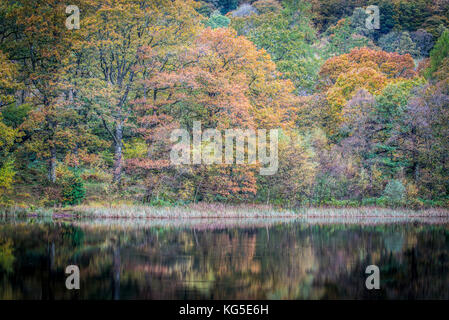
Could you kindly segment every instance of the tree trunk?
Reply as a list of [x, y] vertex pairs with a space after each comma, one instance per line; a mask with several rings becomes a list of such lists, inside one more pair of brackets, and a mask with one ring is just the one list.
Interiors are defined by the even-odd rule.
[[53, 183], [57, 182], [56, 181], [56, 173], [55, 168], [56, 170], [56, 147], [54, 146], [53, 145], [50, 149], [50, 155], [48, 171], [48, 179]]
[[121, 264], [120, 243], [120, 238], [117, 243], [114, 245], [113, 252], [113, 277], [112, 290], [113, 300], [120, 300], [120, 276]]
[[114, 183], [119, 183], [121, 179], [122, 167], [122, 146], [123, 128], [121, 123], [118, 123], [116, 129], [115, 138], [115, 145], [114, 166], [114, 177], [113, 179]]

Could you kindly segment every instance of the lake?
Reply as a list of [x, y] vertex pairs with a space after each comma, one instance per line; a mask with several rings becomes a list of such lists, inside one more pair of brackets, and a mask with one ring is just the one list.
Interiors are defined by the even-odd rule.
[[[449, 222], [445, 219], [426, 220], [392, 219], [364, 219], [357, 221], [340, 219], [307, 221], [299, 219], [188, 219], [184, 220], [154, 219], [84, 219], [80, 220], [41, 218], [30, 219], [0, 218], [0, 299], [449, 299]], [[380, 270], [380, 290], [368, 290], [365, 286], [367, 265], [377, 265]], [[80, 290], [67, 290], [65, 268], [69, 265], [77, 265], [80, 270]]]

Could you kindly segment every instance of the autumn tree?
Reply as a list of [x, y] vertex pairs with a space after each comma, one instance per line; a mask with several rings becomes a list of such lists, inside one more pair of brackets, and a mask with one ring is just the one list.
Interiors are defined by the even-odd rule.
[[334, 135], [337, 131], [337, 127], [342, 123], [342, 110], [345, 105], [360, 89], [364, 89], [373, 94], [379, 94], [388, 83], [397, 79], [403, 79], [412, 78], [417, 74], [414, 70], [414, 61], [410, 55], [400, 55], [396, 53], [389, 53], [382, 51], [378, 51], [366, 48], [353, 49], [349, 54], [342, 55], [328, 59], [322, 67], [320, 73], [320, 78], [319, 87], [326, 92], [328, 105], [326, 106], [329, 119], [328, 124], [328, 132]]
[[17, 71], [17, 66], [9, 60], [5, 54], [0, 51], [0, 111], [4, 107], [14, 102], [14, 97], [15, 91], [19, 86], [16, 80], [17, 76], [18, 76]]
[[79, 94], [89, 101], [97, 113], [110, 136], [114, 146], [114, 182], [119, 182], [121, 178], [123, 161], [122, 160], [124, 130], [128, 125], [128, 120], [132, 112], [129, 101], [135, 99], [137, 79], [142, 78], [142, 74], [137, 71], [142, 47], [147, 46], [164, 53], [166, 57], [170, 56], [170, 49], [173, 45], [186, 40], [193, 36], [199, 23], [198, 14], [194, 9], [193, 2], [161, 0], [157, 1], [145, 2], [129, 0], [119, 1], [101, 1], [94, 3], [94, 13], [83, 21], [82, 35], [81, 39], [77, 44], [77, 49], [87, 67], [88, 72], [84, 73], [80, 80], [83, 84]]
[[17, 135], [17, 131], [5, 125], [2, 121], [1, 114], [0, 116], [0, 200], [5, 193], [11, 186], [13, 182], [13, 178], [15, 174], [14, 164], [11, 155], [10, 151], [13, 145]]
[[441, 199], [448, 195], [449, 189], [447, 170], [448, 166], [447, 160], [448, 140], [448, 118], [447, 105], [448, 101], [449, 58], [438, 59], [442, 50], [444, 53], [444, 46], [437, 47], [438, 53], [434, 52], [434, 62], [439, 61], [438, 68], [430, 75], [432, 82], [422, 86], [409, 101], [399, 123], [396, 133], [391, 140], [399, 146], [399, 151], [403, 158], [408, 164], [406, 170], [408, 177], [413, 183], [421, 197], [429, 199]]
[[6, 106], [14, 101], [14, 98], [11, 93], [14, 93], [14, 89], [17, 85], [16, 80], [15, 82], [16, 70], [15, 65], [8, 60], [4, 54], [0, 50], [0, 199], [4, 195], [5, 191], [11, 187], [13, 177], [15, 173], [13, 162], [10, 151], [18, 134], [18, 131], [8, 126], [3, 122], [2, 112], [2, 107]]
[[15, 90], [18, 86], [17, 81], [16, 83], [17, 71], [16, 67], [0, 50], [0, 201], [6, 190], [7, 190], [11, 187], [15, 173], [12, 156], [10, 151], [13, 146], [17, 136], [18, 136], [18, 130], [6, 125], [3, 121], [2, 111], [4, 107], [9, 105], [14, 102], [14, 94]]
[[[161, 134], [168, 132], [176, 126], [186, 128], [192, 133], [193, 121], [201, 121], [202, 129], [213, 128], [220, 130], [237, 128], [239, 129], [276, 128], [287, 122], [287, 112], [294, 104], [293, 87], [291, 83], [280, 78], [275, 65], [264, 50], [257, 50], [253, 44], [242, 36], [237, 36], [233, 29], [213, 29], [207, 28], [201, 32], [188, 49], [177, 50], [177, 55], [169, 58], [161, 70], [152, 48], [146, 48], [147, 72], [143, 85], [146, 95], [136, 102], [139, 113], [139, 131], [149, 146], [149, 151], [146, 157], [128, 161], [132, 170], [137, 170], [153, 181], [159, 181], [163, 175], [166, 181], [177, 181], [179, 190], [189, 185], [192, 192], [189, 199], [242, 199], [256, 192], [255, 166], [247, 165], [221, 164], [221, 161], [214, 165], [197, 164], [192, 167], [182, 168], [171, 165], [168, 156], [167, 144], [168, 136], [161, 140]], [[159, 194], [154, 189], [152, 194]], [[159, 185], [153, 182], [152, 187]]]
[[424, 82], [422, 78], [418, 78], [411, 80], [404, 80], [388, 84], [379, 94], [374, 96], [366, 92], [360, 92], [354, 96], [344, 109], [346, 116], [352, 118], [346, 121], [345, 137], [340, 143], [349, 154], [358, 155], [362, 161], [362, 164], [369, 173], [374, 165], [381, 173], [384, 181], [390, 179], [397, 178], [397, 174], [408, 165], [406, 158], [402, 157], [399, 151], [401, 147], [397, 140], [394, 139], [400, 129], [399, 124], [405, 112], [408, 103], [413, 94], [415, 89], [420, 87]]
[[278, 172], [274, 175], [258, 177], [259, 182], [258, 199], [266, 203], [282, 203], [292, 207], [296, 207], [308, 202], [313, 193], [313, 187], [315, 183], [315, 179], [319, 169], [316, 155], [313, 146], [312, 139], [313, 132], [308, 135], [301, 134], [293, 131], [283, 131], [279, 143], [279, 165]]
[[58, 122], [58, 116], [55, 110], [55, 104], [62, 91], [58, 84], [61, 76], [62, 67], [70, 47], [70, 34], [65, 25], [65, 5], [55, 0], [42, 1], [37, 4], [33, 1], [24, 0], [18, 3], [14, 1], [3, 1], [0, 5], [0, 14], [4, 19], [0, 46], [4, 53], [8, 55], [11, 61], [15, 61], [20, 75], [18, 79], [26, 88], [27, 94], [35, 108], [35, 112], [43, 114], [40, 120], [46, 133], [42, 140], [40, 154], [43, 158], [48, 160], [48, 180], [55, 182], [55, 171], [57, 159], [57, 137], [54, 132]]
[[448, 114], [443, 105], [448, 102], [447, 87], [447, 81], [445, 82], [440, 82], [434, 86], [425, 86], [416, 97], [409, 102], [405, 113], [401, 120], [400, 129], [395, 137], [395, 141], [400, 144], [400, 150], [404, 158], [409, 164], [406, 168], [408, 176], [419, 191], [419, 195], [424, 198], [431, 199], [443, 198], [448, 195], [447, 156], [447, 140], [448, 142], [447, 129]]

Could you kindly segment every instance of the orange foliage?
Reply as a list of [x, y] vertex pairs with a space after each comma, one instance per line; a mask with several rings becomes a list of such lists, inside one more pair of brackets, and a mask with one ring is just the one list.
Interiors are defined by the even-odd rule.
[[[177, 55], [161, 59], [160, 54], [150, 47], [144, 48], [143, 58], [147, 76], [142, 82], [146, 96], [135, 101], [136, 107], [139, 113], [139, 126], [137, 130], [148, 144], [150, 150], [148, 159], [135, 159], [127, 162], [133, 169], [146, 171], [146, 175], [173, 176], [177, 169], [170, 166], [169, 162], [160, 162], [160, 159], [168, 159], [169, 148], [168, 135], [160, 134], [169, 132], [177, 126], [191, 127], [193, 120], [200, 120], [203, 128], [215, 128], [221, 130], [236, 128], [280, 128], [291, 120], [289, 115], [297, 99], [293, 94], [294, 88], [290, 81], [281, 79], [269, 55], [263, 50], [258, 50], [253, 43], [231, 29], [213, 29], [207, 28], [202, 31], [189, 47], [181, 46], [175, 51]], [[204, 196], [211, 195], [220, 195], [224, 197], [242, 197], [256, 193], [255, 167], [248, 165], [230, 166], [218, 165], [216, 166], [196, 166], [194, 176], [201, 177], [196, 183], [198, 192]], [[153, 177], [151, 181], [161, 181]]]
[[358, 92], [363, 89], [372, 94], [379, 94], [387, 84], [391, 82], [406, 78], [412, 78], [418, 75], [416, 73], [413, 58], [409, 55], [400, 55], [396, 53], [391, 53], [364, 48], [357, 48], [348, 53], [328, 59], [321, 68], [319, 88], [326, 92], [328, 107], [327, 113], [330, 119], [328, 132], [333, 134], [342, 120], [341, 110], [351, 98]]
[[364, 66], [368, 66], [383, 73], [389, 78], [412, 78], [416, 76], [415, 67], [413, 59], [409, 54], [401, 55], [393, 52], [391, 53], [383, 51], [370, 49], [365, 47], [361, 48], [355, 48], [350, 53], [330, 58], [325, 62], [320, 71], [321, 85], [328, 87], [334, 84], [339, 75], [346, 73], [351, 69], [359, 68]]

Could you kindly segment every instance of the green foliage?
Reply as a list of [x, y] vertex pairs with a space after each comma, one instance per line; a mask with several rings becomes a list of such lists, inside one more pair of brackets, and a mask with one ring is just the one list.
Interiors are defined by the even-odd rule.
[[225, 15], [227, 13], [231, 11], [236, 9], [239, 5], [239, 4], [243, 2], [242, 0], [203, 0], [201, 1], [202, 5], [201, 8], [203, 8], [206, 6], [214, 8], [214, 10], [219, 10], [221, 14]]
[[361, 204], [363, 206], [374, 206], [383, 207], [386, 205], [386, 201], [385, 198], [381, 197], [377, 198], [366, 198], [362, 199]]
[[366, 19], [368, 18], [368, 14], [366, 12], [363, 8], [356, 8], [353, 13], [351, 17], [348, 19], [350, 22], [351, 26], [357, 34], [370, 38], [372, 38], [374, 34], [374, 30], [367, 29], [366, 26]]
[[398, 117], [402, 114], [408, 102], [414, 88], [424, 84], [424, 79], [420, 78], [416, 78], [418, 79], [406, 80], [397, 82], [387, 85], [380, 95], [376, 97], [376, 111], [377, 119], [383, 123], [391, 123], [398, 120]]
[[373, 45], [370, 39], [363, 35], [357, 22], [353, 23], [351, 18], [341, 19], [337, 24], [328, 28], [324, 35], [327, 36], [327, 42], [324, 48], [324, 56], [327, 58], [344, 54], [349, 53], [352, 49], [356, 48], [365, 47], [372, 47]]
[[169, 207], [174, 205], [174, 202], [169, 200], [166, 200], [162, 198], [154, 198], [153, 200], [152, 198], [149, 204], [152, 206], [161, 207]]
[[14, 163], [12, 159], [7, 159], [5, 162], [4, 159], [0, 165], [0, 198], [5, 192], [5, 191], [11, 188], [13, 181], [13, 179], [16, 173], [14, 166]]
[[391, 177], [408, 165], [407, 158], [398, 156], [398, 150], [400, 147], [397, 140], [392, 138], [400, 132], [401, 128], [399, 124], [414, 89], [424, 84], [424, 80], [421, 78], [411, 80], [407, 80], [389, 84], [376, 99], [373, 113], [370, 116], [377, 130], [370, 137], [374, 143], [372, 150], [367, 155], [371, 162], [377, 163], [384, 176]]
[[61, 179], [60, 184], [62, 188], [62, 205], [77, 205], [82, 203], [85, 197], [86, 191], [83, 180], [78, 172], [74, 172], [70, 171], [70, 174], [64, 175]]
[[338, 191], [338, 182], [335, 178], [330, 176], [326, 174], [321, 176], [317, 178], [314, 188], [313, 197], [313, 202], [319, 204], [319, 205], [330, 201], [340, 195], [336, 194]]
[[318, 72], [321, 62], [313, 45], [316, 40], [316, 32], [312, 26], [310, 6], [306, 1], [296, 1], [290, 0], [282, 2], [282, 7], [277, 10], [268, 10], [264, 13], [251, 15], [243, 17], [234, 17], [232, 21], [232, 27], [236, 29], [238, 33], [247, 36], [259, 48], [263, 48], [270, 54], [278, 69], [287, 78], [291, 80], [298, 90], [298, 93], [302, 95], [310, 93], [314, 87]]
[[449, 25], [449, 17], [447, 17], [436, 15], [434, 15], [428, 18], [427, 18], [425, 22], [423, 23], [422, 27], [436, 38], [440, 37], [441, 35], [444, 31]]
[[259, 199], [265, 202], [286, 205], [290, 207], [296, 206], [312, 196], [313, 184], [317, 170], [317, 165], [314, 152], [311, 141], [314, 137], [299, 134], [295, 132], [291, 133], [281, 132], [278, 143], [279, 163], [278, 174], [259, 178], [259, 184], [260, 190], [259, 195]]
[[99, 155], [102, 161], [108, 166], [112, 166], [114, 162], [114, 157], [113, 153], [108, 150], [104, 150], [100, 152], [99, 151]]
[[391, 0], [381, 0], [378, 4], [379, 8], [380, 18], [380, 34], [386, 34], [390, 32], [394, 27], [396, 23], [396, 21], [394, 17], [394, 9], [395, 11], [394, 5]]
[[[124, 149], [124, 158], [126, 159], [141, 158], [145, 156], [148, 152], [148, 147], [146, 143], [141, 139], [134, 139], [132, 140], [124, 143], [125, 148]], [[112, 161], [112, 159], [109, 160]]]
[[212, 28], [212, 29], [219, 28], [224, 28], [228, 27], [230, 23], [230, 19], [228, 17], [221, 15], [219, 11], [214, 11], [216, 12], [213, 12], [209, 19], [205, 22], [205, 25]]
[[8, 153], [13, 145], [17, 135], [17, 130], [15, 130], [6, 125], [2, 120], [1, 113], [0, 115], [0, 156], [1, 156], [0, 160], [1, 160], [5, 159]]
[[327, 206], [340, 208], [351, 207], [358, 207], [360, 206], [360, 202], [356, 200], [345, 199], [341, 200], [335, 199], [334, 198], [325, 201], [321, 204]]
[[395, 14], [396, 26], [402, 29], [402, 30], [415, 31], [423, 24], [425, 20], [430, 14], [429, 10], [427, 9], [427, 5], [426, 0], [416, 0], [412, 1], [404, 0], [400, 0], [396, 2], [395, 10]]
[[220, 9], [221, 13], [224, 14], [236, 9], [241, 1], [237, 0], [209, 0], [214, 3], [217, 8]]
[[444, 59], [448, 57], [449, 57], [449, 30], [445, 30], [440, 37], [436, 43], [434, 47], [430, 53], [430, 67], [428, 72], [428, 76], [430, 76], [435, 72], [436, 72], [441, 65]]
[[408, 32], [401, 32], [393, 31], [381, 37], [378, 42], [379, 46], [385, 51], [390, 52], [394, 52], [398, 53], [402, 55], [409, 54], [415, 57], [419, 56], [421, 52], [416, 48], [416, 44], [412, 40]]
[[18, 133], [17, 131], [9, 127], [2, 122], [2, 118], [0, 116], [0, 198], [3, 197], [6, 191], [10, 189], [13, 182], [14, 174], [15, 176], [14, 160], [13, 156], [10, 151], [13, 146]]
[[204, 1], [199, 1], [200, 5], [196, 10], [197, 12], [206, 17], [210, 17], [210, 16], [216, 9], [214, 5], [212, 3]]
[[8, 126], [12, 127], [13, 128], [17, 128], [24, 122], [32, 108], [32, 105], [27, 103], [27, 104], [18, 105], [14, 104], [11, 104], [3, 108], [2, 113], [3, 118], [3, 122]]
[[405, 194], [406, 190], [404, 186], [401, 181], [395, 179], [389, 181], [384, 190], [383, 195], [389, 202], [395, 205], [404, 203], [405, 198]]

